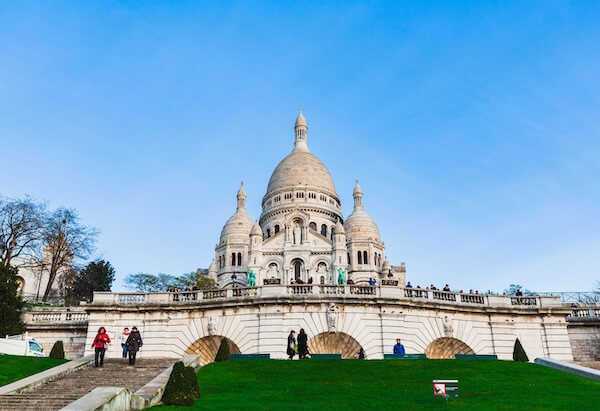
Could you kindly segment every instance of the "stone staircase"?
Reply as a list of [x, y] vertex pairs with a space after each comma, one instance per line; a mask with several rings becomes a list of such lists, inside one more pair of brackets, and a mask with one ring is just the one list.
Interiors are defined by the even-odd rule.
[[85, 395], [97, 387], [108, 386], [124, 387], [134, 392], [146, 384], [176, 361], [172, 359], [137, 359], [135, 367], [129, 367], [126, 359], [107, 359], [102, 368], [95, 368], [93, 364], [73, 371], [33, 389], [18, 394], [0, 395], [0, 411], [34, 410], [38, 411], [59, 410], [72, 402]]

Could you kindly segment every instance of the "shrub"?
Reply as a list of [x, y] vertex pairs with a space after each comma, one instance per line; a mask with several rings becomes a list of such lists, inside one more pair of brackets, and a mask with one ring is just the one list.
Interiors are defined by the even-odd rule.
[[200, 396], [196, 375], [193, 368], [184, 366], [183, 362], [180, 361], [174, 364], [171, 374], [162, 397], [162, 401], [167, 405], [176, 405], [189, 406], [193, 405], [195, 399], [199, 398]]
[[528, 362], [529, 360], [527, 355], [518, 338], [517, 338], [515, 342], [514, 348], [513, 351], [513, 359], [514, 361], [523, 362]]
[[56, 359], [65, 359], [64, 348], [62, 340], [57, 340], [54, 344], [50, 352], [49, 357], [49, 358]]
[[230, 354], [230, 349], [229, 344], [227, 338], [223, 338], [222, 340], [215, 358], [215, 361], [229, 361], [231, 357]]
[[194, 393], [195, 400], [201, 397], [200, 390], [198, 385], [197, 376], [195, 371], [193, 367], [185, 367], [185, 372], [186, 382], [189, 386], [190, 392]]

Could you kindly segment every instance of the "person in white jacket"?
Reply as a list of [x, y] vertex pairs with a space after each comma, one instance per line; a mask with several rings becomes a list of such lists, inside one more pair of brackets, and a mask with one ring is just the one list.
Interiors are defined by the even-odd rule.
[[123, 350], [122, 353], [122, 358], [127, 358], [127, 349], [126, 342], [130, 334], [129, 329], [126, 327], [123, 332], [121, 336], [120, 341]]

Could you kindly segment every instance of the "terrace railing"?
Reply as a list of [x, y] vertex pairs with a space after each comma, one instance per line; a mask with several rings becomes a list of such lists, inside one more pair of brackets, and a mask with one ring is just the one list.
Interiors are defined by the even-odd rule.
[[558, 296], [507, 296], [458, 293], [435, 290], [378, 285], [377, 286], [363, 285], [305, 284], [296, 284], [292, 285], [272, 285], [252, 287], [240, 287], [206, 290], [162, 293], [119, 293], [99, 292], [95, 293], [93, 304], [140, 305], [147, 304], [199, 304], [206, 301], [234, 300], [244, 298], [266, 298], [286, 296], [291, 297], [295, 296], [313, 298], [336, 297], [366, 299], [381, 298], [394, 300], [417, 301], [439, 304], [445, 304], [469, 306], [499, 306], [519, 308], [531, 308], [551, 306], [565, 308]]

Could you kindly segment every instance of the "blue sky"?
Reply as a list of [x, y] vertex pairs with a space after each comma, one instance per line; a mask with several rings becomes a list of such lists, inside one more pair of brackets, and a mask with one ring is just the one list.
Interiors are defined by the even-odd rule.
[[412, 284], [450, 284], [453, 289], [501, 290], [513, 282], [535, 290], [590, 290], [600, 278], [600, 13], [598, 2], [139, 2], [54, 2], [0, 2], [0, 145], [2, 152], [1, 195], [13, 197], [29, 196], [77, 209], [85, 223], [101, 229], [97, 253], [115, 266], [119, 281], [128, 273], [141, 272], [180, 274], [210, 264], [222, 225], [235, 209], [235, 194], [241, 179], [247, 185], [249, 214], [256, 219], [271, 171], [292, 148], [294, 119], [301, 104], [309, 125], [309, 147], [330, 169], [346, 216], [351, 210], [354, 179], [362, 183], [365, 207], [379, 226], [392, 265], [405, 261]]

